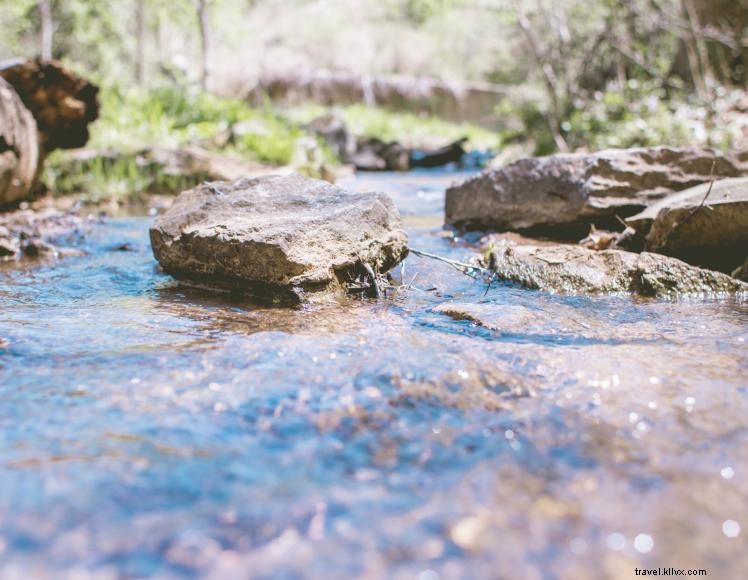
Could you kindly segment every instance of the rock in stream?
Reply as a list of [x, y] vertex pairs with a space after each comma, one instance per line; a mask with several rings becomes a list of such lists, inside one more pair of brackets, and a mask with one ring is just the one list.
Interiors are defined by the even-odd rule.
[[298, 302], [312, 292], [341, 289], [370, 270], [384, 274], [407, 255], [407, 236], [401, 228], [400, 215], [389, 197], [382, 193], [351, 193], [325, 182], [294, 175], [271, 176], [227, 182], [207, 183], [182, 193], [150, 230], [153, 253], [164, 269], [174, 276], [237, 289], [263, 299]]
[[700, 185], [670, 196], [628, 219], [627, 223], [637, 231], [637, 236], [644, 239], [643, 245], [645, 250], [679, 258], [689, 263], [729, 273], [743, 264], [748, 256], [748, 178], [720, 180]]
[[542, 158], [526, 158], [497, 169], [490, 169], [447, 190], [446, 199], [446, 223], [454, 226], [505, 231], [542, 231], [559, 238], [586, 233], [591, 223], [607, 227], [615, 222], [615, 216], [625, 217], [635, 214], [668, 194], [710, 181], [712, 177], [735, 177], [741, 175], [740, 163], [724, 154], [710, 150], [659, 147], [622, 150], [608, 150], [590, 154], [560, 154]]
[[618, 250], [593, 251], [580, 246], [566, 245], [539, 246], [503, 244], [489, 254], [489, 266], [500, 279], [514, 282], [529, 288], [564, 294], [608, 294], [631, 293], [645, 296], [662, 297], [681, 295], [706, 295], [726, 293], [748, 293], [748, 285], [725, 274], [691, 266], [677, 259], [648, 252], [639, 254]]

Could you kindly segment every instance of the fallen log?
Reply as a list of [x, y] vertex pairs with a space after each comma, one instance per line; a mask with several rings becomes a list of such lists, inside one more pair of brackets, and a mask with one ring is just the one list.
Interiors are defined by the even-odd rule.
[[99, 112], [98, 87], [62, 66], [58, 61], [35, 59], [26, 61], [15, 61], [0, 66], [0, 78], [4, 78], [15, 90], [23, 103], [35, 118], [43, 149], [48, 152], [57, 149], [67, 149], [81, 147], [89, 140], [89, 124], [97, 119]]
[[38, 138], [37, 125], [32, 115], [24, 105], [13, 87], [0, 77], [0, 206], [12, 204], [25, 199], [37, 180], [42, 163], [43, 155]]

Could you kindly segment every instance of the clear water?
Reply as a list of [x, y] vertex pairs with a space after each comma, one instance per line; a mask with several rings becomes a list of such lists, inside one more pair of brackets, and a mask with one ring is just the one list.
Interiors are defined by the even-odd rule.
[[[135, 217], [96, 223], [80, 246], [88, 255], [0, 271], [0, 374], [0, 577], [4, 579], [87, 578], [470, 578], [632, 578], [636, 567], [704, 568], [711, 578], [741, 578], [748, 569], [748, 303], [731, 300], [638, 301], [626, 298], [564, 298], [497, 284], [489, 290], [439, 262], [410, 256], [403, 277], [416, 288], [385, 303], [355, 300], [295, 310], [258, 307], [242, 299], [182, 287], [156, 269], [146, 236], [150, 219]], [[346, 186], [389, 191], [403, 211], [413, 247], [461, 260], [474, 250], [440, 230], [444, 190], [455, 174], [416, 173], [359, 178]], [[494, 332], [432, 311], [449, 300], [531, 308], [539, 315], [531, 331]], [[132, 251], [114, 250], [127, 241]]]

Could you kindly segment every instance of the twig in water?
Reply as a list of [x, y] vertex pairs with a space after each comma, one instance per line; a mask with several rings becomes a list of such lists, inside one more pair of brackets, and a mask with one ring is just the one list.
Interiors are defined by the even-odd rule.
[[483, 295], [484, 299], [488, 292], [490, 290], [491, 286], [498, 276], [498, 273], [494, 271], [493, 275], [490, 280], [489, 280], [484, 293]]
[[453, 260], [427, 252], [409, 248], [409, 252], [421, 257], [430, 258], [446, 263], [463, 274], [477, 280], [479, 276], [484, 280], [488, 280], [488, 286], [486, 293], [491, 284], [498, 274], [495, 271], [477, 266]]

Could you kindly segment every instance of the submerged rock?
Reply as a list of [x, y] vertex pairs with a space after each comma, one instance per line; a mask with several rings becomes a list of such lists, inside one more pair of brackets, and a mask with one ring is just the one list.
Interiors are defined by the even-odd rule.
[[693, 264], [730, 273], [748, 258], [748, 178], [721, 180], [700, 185], [670, 196], [628, 219], [627, 223], [637, 231], [637, 237], [643, 240], [643, 246], [645, 250], [672, 256]]
[[368, 271], [385, 272], [402, 260], [407, 253], [407, 236], [401, 228], [400, 215], [387, 195], [380, 193], [353, 194], [326, 182], [294, 175], [272, 176], [202, 185], [182, 193], [169, 210], [159, 217], [150, 231], [153, 253], [165, 270], [175, 276], [236, 288], [259, 297], [297, 302], [308, 292], [343, 288]]
[[609, 150], [591, 154], [562, 154], [541, 158], [526, 158], [500, 168], [490, 169], [447, 190], [446, 199], [446, 224], [464, 227], [519, 231], [533, 230], [549, 232], [564, 237], [586, 231], [591, 223], [601, 226], [609, 226], [617, 216], [631, 216], [668, 194], [711, 180], [711, 176], [734, 177], [742, 174], [738, 163], [721, 153], [709, 150], [658, 147], [621, 150]]
[[488, 267], [496, 272], [500, 279], [515, 282], [529, 288], [557, 293], [576, 294], [629, 293], [659, 297], [685, 294], [748, 293], [748, 285], [724, 274], [691, 266], [677, 259], [647, 252], [640, 254], [618, 250], [593, 251], [579, 246], [564, 245], [550, 246], [516, 245], [507, 244], [491, 251]]
[[653, 331], [650, 323], [642, 320], [612, 323], [609, 318], [600, 315], [588, 308], [577, 308], [557, 303], [538, 301], [532, 308], [522, 305], [485, 302], [477, 303], [449, 302], [435, 307], [432, 312], [446, 315], [455, 320], [468, 321], [476, 325], [501, 334], [516, 334], [541, 336], [558, 339], [571, 338], [604, 341], [656, 340], [662, 337]]

